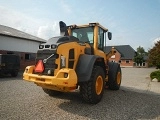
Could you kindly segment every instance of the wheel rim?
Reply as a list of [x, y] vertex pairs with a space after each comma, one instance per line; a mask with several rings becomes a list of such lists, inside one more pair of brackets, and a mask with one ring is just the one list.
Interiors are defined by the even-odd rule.
[[102, 76], [98, 76], [96, 80], [96, 87], [95, 85], [96, 89], [96, 93], [97, 95], [101, 94], [103, 86], [103, 80]]
[[121, 72], [118, 72], [117, 75], [117, 84], [119, 85], [121, 82]]

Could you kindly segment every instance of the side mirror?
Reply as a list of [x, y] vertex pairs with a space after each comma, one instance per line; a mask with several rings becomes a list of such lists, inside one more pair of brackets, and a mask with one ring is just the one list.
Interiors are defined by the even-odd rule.
[[112, 33], [110, 32], [108, 32], [108, 39], [111, 40], [112, 38]]
[[62, 21], [59, 22], [60, 31], [60, 35], [63, 36], [68, 36], [69, 35], [68, 32], [66, 24]]

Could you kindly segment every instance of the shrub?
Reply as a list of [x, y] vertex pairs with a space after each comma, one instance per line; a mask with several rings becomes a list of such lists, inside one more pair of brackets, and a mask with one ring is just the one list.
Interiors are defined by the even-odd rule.
[[160, 81], [160, 70], [156, 71], [155, 71], [150, 74], [150, 78], [152, 79], [156, 78], [158, 81], [159, 83]]

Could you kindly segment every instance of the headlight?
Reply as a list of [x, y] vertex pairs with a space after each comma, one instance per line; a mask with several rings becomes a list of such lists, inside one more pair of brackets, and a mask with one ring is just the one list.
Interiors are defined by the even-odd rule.
[[61, 68], [65, 68], [66, 66], [66, 57], [65, 56], [61, 56]]
[[51, 49], [55, 49], [57, 46], [58, 45], [52, 44], [51, 47]]
[[39, 49], [43, 49], [44, 47], [44, 45], [39, 45]]

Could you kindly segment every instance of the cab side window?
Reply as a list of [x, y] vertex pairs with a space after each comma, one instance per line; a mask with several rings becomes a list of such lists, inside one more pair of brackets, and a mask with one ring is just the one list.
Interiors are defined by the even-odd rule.
[[104, 33], [103, 28], [102, 30], [99, 26], [98, 37], [98, 49], [103, 50], [104, 46]]

